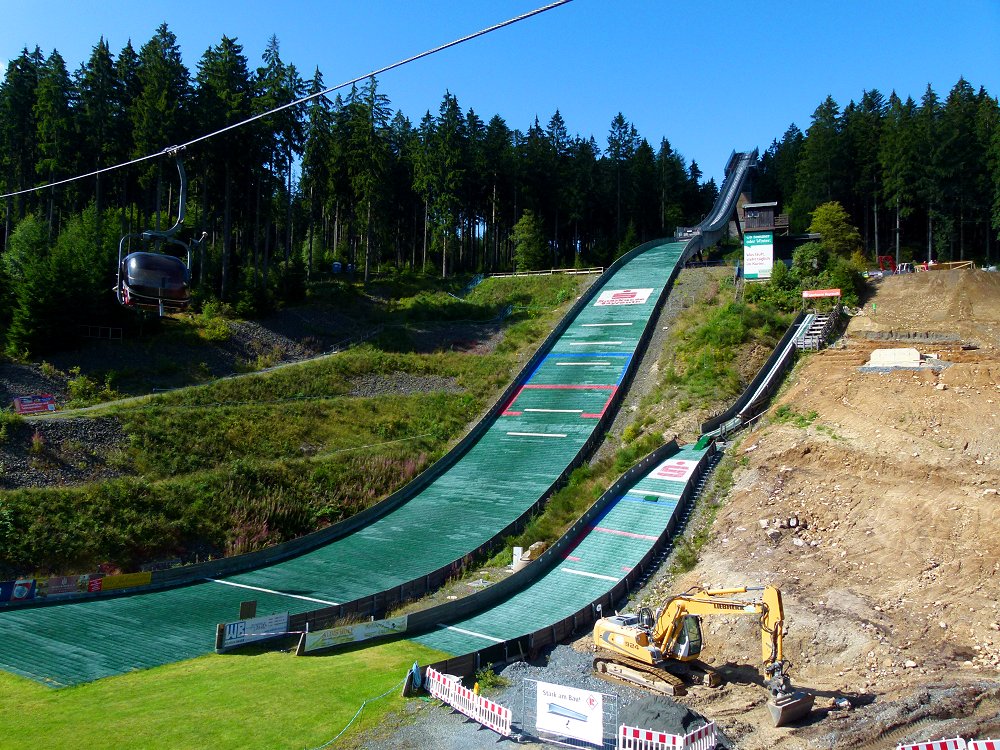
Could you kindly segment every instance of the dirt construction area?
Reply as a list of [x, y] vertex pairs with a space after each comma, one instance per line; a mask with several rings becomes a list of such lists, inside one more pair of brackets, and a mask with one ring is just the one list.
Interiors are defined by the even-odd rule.
[[[763, 705], [766, 699], [755, 665], [761, 650], [752, 618], [706, 619], [706, 654], [730, 681], [721, 690], [696, 689], [683, 702], [721, 724], [736, 747], [752, 750], [767, 748], [892, 748], [901, 741], [947, 737], [984, 738], [1000, 736], [1000, 366], [1000, 274], [977, 271], [942, 271], [887, 277], [830, 348], [801, 358], [761, 427], [737, 439], [727, 448], [736, 462], [733, 488], [719, 509], [697, 567], [670, 586], [678, 591], [698, 583], [716, 587], [771, 583], [783, 590], [786, 624], [785, 656], [793, 662], [793, 683], [817, 695], [813, 718], [796, 729], [771, 729]], [[917, 348], [920, 366], [864, 368], [876, 348]]]

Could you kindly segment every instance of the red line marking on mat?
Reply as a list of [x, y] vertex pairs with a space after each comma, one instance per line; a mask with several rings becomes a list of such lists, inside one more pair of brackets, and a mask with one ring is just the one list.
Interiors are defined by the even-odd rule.
[[632, 571], [633, 568], [630, 566], [623, 566], [622, 565], [621, 570], [627, 573]]
[[509, 410], [520, 395], [524, 388], [522, 385], [512, 396], [501, 412], [501, 416], [517, 416], [521, 415], [521, 412], [513, 412]]
[[659, 537], [635, 533], [595, 526], [592, 530], [596, 531], [631, 538], [655, 541]]
[[571, 555], [567, 555], [563, 558], [570, 561], [581, 561], [581, 557]]
[[525, 384], [521, 390], [530, 388], [535, 389], [595, 389], [599, 390], [604, 389], [616, 389], [618, 385], [607, 385], [593, 384], [589, 385], [555, 384]]

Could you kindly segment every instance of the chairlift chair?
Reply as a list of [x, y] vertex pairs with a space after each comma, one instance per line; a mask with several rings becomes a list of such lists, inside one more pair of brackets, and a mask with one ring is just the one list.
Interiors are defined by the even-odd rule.
[[[116, 296], [121, 305], [135, 309], [156, 311], [161, 317], [167, 313], [186, 310], [190, 303], [190, 276], [192, 247], [177, 236], [184, 223], [186, 203], [187, 180], [178, 149], [168, 151], [174, 155], [180, 179], [179, 205], [176, 223], [166, 231], [147, 230], [140, 233], [130, 233], [122, 237], [119, 244]], [[132, 239], [138, 240], [143, 250], [125, 253]], [[174, 250], [180, 249], [180, 256], [165, 252], [165, 245]], [[204, 239], [205, 234], [193, 243], [196, 247]]]

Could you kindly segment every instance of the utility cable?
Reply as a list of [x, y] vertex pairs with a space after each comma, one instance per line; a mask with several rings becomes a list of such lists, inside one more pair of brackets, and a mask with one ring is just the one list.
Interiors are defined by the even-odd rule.
[[481, 30], [356, 77], [238, 122], [178, 145], [166, 147], [161, 151], [145, 155], [117, 165], [102, 168], [73, 177], [9, 193], [0, 194], [0, 200], [28, 193], [55, 187], [120, 169], [165, 155], [174, 155], [187, 147], [204, 141], [284, 110], [300, 105], [317, 98], [443, 51], [569, 3], [573, 0], [557, 0], [551, 3]]

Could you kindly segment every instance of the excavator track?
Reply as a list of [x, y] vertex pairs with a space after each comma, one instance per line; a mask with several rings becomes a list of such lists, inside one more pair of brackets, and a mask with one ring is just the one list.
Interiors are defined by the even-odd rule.
[[594, 673], [600, 678], [632, 686], [638, 686], [660, 694], [673, 697], [687, 695], [687, 689], [683, 679], [668, 672], [637, 662], [630, 661], [626, 664], [620, 657], [598, 656], [593, 661]]

